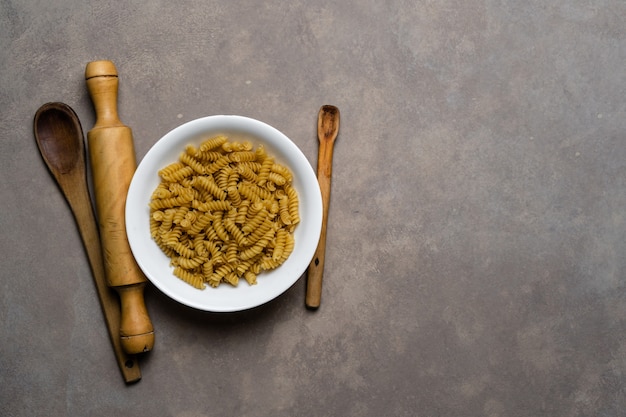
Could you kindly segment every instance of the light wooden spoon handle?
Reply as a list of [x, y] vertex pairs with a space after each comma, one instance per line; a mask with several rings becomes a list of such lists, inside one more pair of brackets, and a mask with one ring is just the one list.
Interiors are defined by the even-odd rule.
[[131, 129], [120, 121], [117, 111], [118, 78], [116, 69], [112, 61], [93, 61], [86, 66], [85, 76], [87, 85], [96, 113], [96, 123], [88, 133], [89, 150], [93, 179], [96, 207], [108, 284], [119, 293], [121, 304], [121, 318], [120, 335], [122, 345], [127, 353], [135, 354], [151, 350], [154, 343], [154, 329], [146, 308], [143, 295], [144, 287], [147, 281], [134, 258], [126, 235], [125, 214], [125, 205], [129, 186], [137, 166]]
[[306, 306], [311, 309], [316, 309], [320, 306], [321, 300], [322, 286], [325, 258], [328, 213], [330, 201], [331, 189], [332, 161], [333, 157], [334, 143], [338, 133], [340, 115], [339, 111], [335, 106], [325, 105], [320, 110], [318, 116], [318, 136], [319, 144], [317, 174], [319, 184], [322, 198], [323, 210], [322, 225], [320, 237], [316, 251], [308, 268], [307, 279], [307, 286], [305, 302]]

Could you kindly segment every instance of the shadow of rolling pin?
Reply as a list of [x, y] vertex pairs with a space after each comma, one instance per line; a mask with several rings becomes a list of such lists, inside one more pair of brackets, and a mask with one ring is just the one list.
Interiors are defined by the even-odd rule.
[[129, 354], [134, 354], [150, 351], [154, 344], [154, 330], [144, 302], [144, 288], [147, 281], [134, 259], [126, 235], [124, 210], [129, 186], [137, 166], [131, 129], [120, 121], [117, 111], [118, 77], [117, 71], [112, 61], [95, 61], [87, 64], [85, 72], [86, 83], [96, 112], [96, 123], [88, 133], [88, 143], [98, 221], [107, 280], [109, 286], [116, 290], [120, 297], [121, 309], [120, 337], [123, 349]]

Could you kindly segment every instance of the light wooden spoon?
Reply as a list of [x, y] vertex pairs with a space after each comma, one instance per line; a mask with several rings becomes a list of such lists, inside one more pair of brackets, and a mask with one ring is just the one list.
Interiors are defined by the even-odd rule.
[[71, 107], [63, 103], [55, 102], [45, 104], [37, 110], [34, 120], [34, 135], [42, 157], [65, 197], [75, 218], [88, 258], [111, 341], [113, 345], [116, 358], [124, 379], [128, 383], [135, 382], [141, 379], [141, 373], [136, 357], [126, 354], [122, 348], [119, 331], [121, 318], [119, 298], [107, 285], [97, 224], [87, 185], [84, 138], [80, 121]]
[[337, 107], [330, 105], [325, 105], [320, 108], [318, 115], [318, 124], [317, 131], [319, 143], [317, 175], [322, 197], [323, 209], [322, 228], [319, 242], [313, 258], [308, 268], [306, 297], [305, 302], [307, 308], [316, 309], [320, 306], [321, 298], [325, 254], [328, 216], [331, 188], [332, 161], [333, 157], [334, 142], [338, 134], [340, 117], [340, 113]]

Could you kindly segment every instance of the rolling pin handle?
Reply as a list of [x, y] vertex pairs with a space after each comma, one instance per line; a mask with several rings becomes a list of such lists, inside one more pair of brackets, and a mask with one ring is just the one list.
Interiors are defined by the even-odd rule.
[[154, 331], [150, 328], [146, 330], [146, 323], [150, 321], [149, 315], [144, 302], [143, 294], [145, 283], [140, 283], [131, 285], [116, 287], [120, 298], [122, 313], [120, 327], [120, 331], [121, 343], [125, 351], [138, 353], [151, 351], [154, 344]]
[[117, 70], [112, 61], [105, 60], [91, 62], [87, 64], [85, 72], [85, 77], [88, 89], [95, 109], [96, 117], [96, 122], [93, 128], [95, 129], [104, 127], [123, 126], [118, 115], [117, 104], [119, 84], [119, 80]]

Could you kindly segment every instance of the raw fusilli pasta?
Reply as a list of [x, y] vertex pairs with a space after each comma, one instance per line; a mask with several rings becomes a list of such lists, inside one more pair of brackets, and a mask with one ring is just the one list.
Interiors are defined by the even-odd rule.
[[236, 287], [241, 278], [251, 285], [257, 284], [257, 277], [262, 271], [277, 268], [289, 257], [294, 247], [293, 231], [300, 220], [298, 195], [292, 184], [292, 174], [288, 168], [278, 163], [260, 145], [255, 149], [250, 142], [230, 142], [226, 136], [216, 136], [206, 140], [197, 147], [187, 145], [177, 161], [158, 171], [161, 182], [153, 192], [150, 203], [150, 234], [163, 252], [171, 259], [174, 275], [195, 288], [216, 287], [225, 282]]

